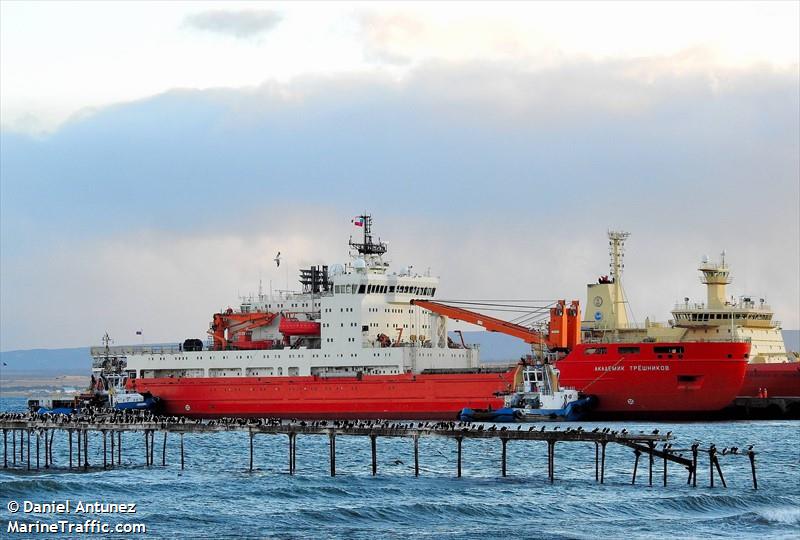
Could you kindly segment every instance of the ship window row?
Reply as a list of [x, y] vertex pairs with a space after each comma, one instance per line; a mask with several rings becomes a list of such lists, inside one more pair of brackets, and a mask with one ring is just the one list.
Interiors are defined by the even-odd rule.
[[685, 320], [696, 321], [742, 319], [755, 320], [771, 320], [771, 314], [753, 313], [678, 313], [675, 317], [679, 320]]
[[420, 287], [401, 285], [395, 286], [395, 285], [349, 284], [344, 285], [334, 285], [334, 294], [384, 294], [388, 293], [409, 294], [419, 296], [435, 296], [436, 287]]

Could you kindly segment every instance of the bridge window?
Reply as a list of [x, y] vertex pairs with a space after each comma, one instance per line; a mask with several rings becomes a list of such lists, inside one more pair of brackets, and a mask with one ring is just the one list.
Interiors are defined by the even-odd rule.
[[625, 347], [621, 346], [617, 351], [621, 354], [632, 354], [636, 355], [640, 354], [640, 347]]

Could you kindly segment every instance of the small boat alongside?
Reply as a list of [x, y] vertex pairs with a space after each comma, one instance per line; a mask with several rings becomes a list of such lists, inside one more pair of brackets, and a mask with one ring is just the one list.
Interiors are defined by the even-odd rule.
[[521, 390], [505, 397], [504, 407], [497, 409], [479, 409], [463, 408], [458, 417], [463, 421], [508, 422], [563, 421], [579, 421], [597, 404], [597, 398], [584, 395], [574, 388], [561, 388], [559, 384], [559, 372], [549, 363], [538, 363], [534, 365], [526, 365], [522, 371], [523, 381]]
[[29, 411], [39, 414], [61, 414], [68, 415], [73, 414], [76, 410], [76, 400], [73, 396], [68, 398], [61, 396], [59, 397], [41, 397], [28, 399], [27, 403]]

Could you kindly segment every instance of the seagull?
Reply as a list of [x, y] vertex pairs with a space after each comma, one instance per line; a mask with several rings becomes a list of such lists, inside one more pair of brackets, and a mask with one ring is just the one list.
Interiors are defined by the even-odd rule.
[[274, 259], [278, 268], [280, 266], [281, 258], [280, 259], [281, 253], [282, 252], [278, 251]]

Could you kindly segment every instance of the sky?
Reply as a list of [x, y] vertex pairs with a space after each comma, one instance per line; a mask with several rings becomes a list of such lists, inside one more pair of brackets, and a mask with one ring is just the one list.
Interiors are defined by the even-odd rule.
[[[195, 3], [1, 2], [0, 6], [0, 350], [95, 345], [106, 330], [120, 343], [137, 342], [140, 328], [148, 342], [203, 337], [212, 313], [257, 289], [259, 279], [277, 289], [293, 284], [298, 267], [346, 261], [352, 216], [368, 210], [375, 216], [375, 231], [389, 241], [393, 264], [428, 269], [443, 279], [440, 291], [448, 298], [585, 299], [585, 284], [607, 272], [607, 229], [629, 230], [625, 285], [635, 318], [665, 320], [675, 300], [705, 296], [695, 270], [703, 254], [715, 259], [724, 248], [734, 273], [731, 293], [766, 297], [787, 329], [800, 328], [800, 67], [800, 2], [588, 3]], [[280, 249], [286, 261], [279, 271], [271, 260]]]

